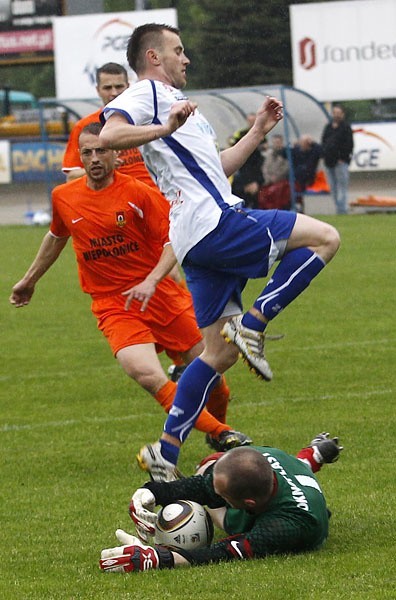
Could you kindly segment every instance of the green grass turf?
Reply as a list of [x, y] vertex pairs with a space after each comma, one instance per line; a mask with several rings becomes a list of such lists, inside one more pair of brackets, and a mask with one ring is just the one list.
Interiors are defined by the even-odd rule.
[[[97, 328], [89, 309], [90, 301], [79, 290], [73, 253], [69, 247], [39, 284], [31, 306], [16, 310], [7, 303], [12, 285], [21, 277], [34, 255], [46, 229], [30, 227], [0, 227], [1, 301], [0, 317], [2, 348], [0, 379], [1, 521], [0, 597], [5, 600], [24, 599], [144, 599], [236, 598], [290, 600], [334, 598], [345, 599], [395, 599], [395, 492], [394, 475], [396, 330], [395, 325], [395, 215], [358, 215], [328, 218], [340, 231], [343, 244], [336, 258], [303, 295], [270, 325], [269, 333], [285, 333], [284, 340], [268, 343], [267, 353], [275, 374], [272, 383], [259, 382], [240, 362], [227, 374], [233, 397], [229, 411], [229, 423], [252, 436], [255, 443], [275, 445], [293, 453], [323, 429], [339, 435], [345, 447], [341, 460], [318, 474], [333, 514], [328, 542], [320, 552], [166, 572], [153, 572], [126, 576], [101, 573], [98, 568], [100, 549], [118, 544], [113, 534], [117, 527], [133, 530], [127, 511], [130, 494], [146, 480], [133, 461], [140, 444], [157, 439], [165, 417], [153, 400], [123, 374]], [[188, 474], [207, 451], [202, 434], [194, 431], [181, 452], [180, 468]], [[259, 282], [250, 282], [245, 293], [246, 307], [263, 286]]]

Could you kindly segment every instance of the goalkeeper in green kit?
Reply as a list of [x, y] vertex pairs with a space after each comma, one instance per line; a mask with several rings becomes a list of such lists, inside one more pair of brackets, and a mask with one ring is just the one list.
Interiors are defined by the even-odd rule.
[[[194, 476], [170, 482], [149, 482], [135, 492], [130, 503], [130, 514], [135, 524], [138, 538], [118, 529], [116, 535], [123, 546], [102, 550], [100, 568], [106, 571], [124, 572], [198, 565], [238, 559], [262, 558], [269, 555], [300, 552], [318, 549], [325, 541], [328, 535], [329, 512], [319, 483], [314, 474], [326, 463], [331, 463], [337, 460], [342, 449], [337, 438], [330, 438], [327, 432], [317, 436], [294, 457], [276, 448], [261, 446], [239, 447], [224, 453], [216, 453], [203, 460]], [[157, 516], [153, 509], [157, 505], [165, 505], [181, 499], [194, 501], [206, 506], [216, 526], [224, 530], [229, 537], [220, 540], [207, 547], [191, 550], [171, 549], [157, 545], [145, 545], [154, 533]]]

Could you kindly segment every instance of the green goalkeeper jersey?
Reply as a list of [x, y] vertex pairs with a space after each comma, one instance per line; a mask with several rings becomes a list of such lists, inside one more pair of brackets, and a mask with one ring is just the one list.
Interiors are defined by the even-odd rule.
[[257, 515], [253, 515], [244, 510], [232, 508], [214, 492], [211, 472], [201, 476], [196, 476], [165, 484], [152, 482], [145, 485], [155, 494], [157, 502], [164, 505], [178, 499], [190, 499], [212, 508], [227, 507], [224, 525], [227, 534], [234, 537], [218, 541], [208, 548], [195, 549], [189, 553], [187, 558], [193, 564], [200, 564], [235, 558], [244, 558], [261, 557], [271, 554], [297, 552], [316, 549], [322, 545], [328, 534], [328, 511], [323, 493], [317, 480], [308, 466], [298, 459], [276, 448], [252, 446], [266, 457], [275, 473], [277, 485], [272, 498], [264, 511]]
[[312, 549], [321, 545], [328, 535], [328, 513], [324, 496], [319, 484], [309, 467], [298, 459], [276, 448], [254, 447], [266, 456], [275, 473], [278, 486], [275, 494], [264, 512], [258, 515], [250, 515], [244, 510], [228, 508], [224, 522], [227, 533], [232, 534], [246, 533], [252, 546], [258, 549], [261, 554], [296, 551]]

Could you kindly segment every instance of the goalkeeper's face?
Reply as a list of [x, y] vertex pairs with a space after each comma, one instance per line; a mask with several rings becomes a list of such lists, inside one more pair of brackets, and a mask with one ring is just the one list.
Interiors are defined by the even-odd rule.
[[238, 498], [231, 495], [229, 490], [228, 479], [223, 474], [213, 475], [213, 485], [215, 492], [225, 500], [230, 507], [236, 509], [241, 510], [245, 510], [250, 513], [256, 514], [256, 500], [249, 498]]

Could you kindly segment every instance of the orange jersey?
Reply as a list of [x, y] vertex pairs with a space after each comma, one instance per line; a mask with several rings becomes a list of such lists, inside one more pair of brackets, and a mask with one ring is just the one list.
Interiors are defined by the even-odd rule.
[[[62, 171], [65, 173], [77, 168], [84, 168], [80, 157], [78, 139], [83, 128], [89, 124], [95, 122], [100, 122], [100, 116], [102, 109], [99, 110], [83, 118], [76, 123], [71, 131], [63, 158]], [[149, 173], [146, 167], [141, 154], [138, 148], [130, 148], [132, 149], [121, 150], [118, 154], [118, 158], [123, 161], [123, 164], [117, 168], [118, 171], [136, 178], [152, 187], [156, 187], [154, 182]]]
[[[102, 190], [95, 191], [88, 188], [86, 176], [56, 187], [52, 192], [53, 215], [50, 229], [52, 234], [57, 237], [71, 236], [77, 260], [81, 287], [94, 298], [101, 298], [117, 294], [128, 289], [144, 279], [157, 263], [164, 245], [169, 242], [168, 234], [169, 222], [169, 205], [160, 192], [131, 177], [115, 172], [113, 183]], [[180, 289], [172, 280], [166, 278], [157, 288], [167, 287], [170, 283]]]

